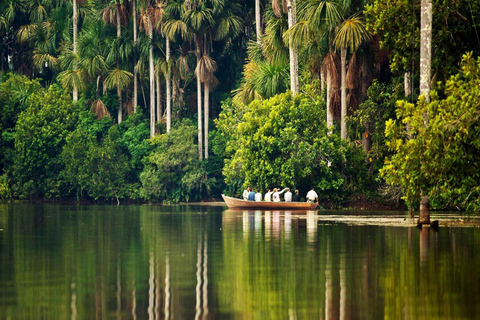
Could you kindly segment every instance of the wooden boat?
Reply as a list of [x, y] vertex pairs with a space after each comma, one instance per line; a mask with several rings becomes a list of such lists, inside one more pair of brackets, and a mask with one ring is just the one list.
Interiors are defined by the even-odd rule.
[[317, 207], [317, 203], [303, 202], [276, 202], [254, 201], [250, 201], [226, 196], [222, 194], [222, 197], [229, 208], [240, 209], [270, 210], [313, 210]]

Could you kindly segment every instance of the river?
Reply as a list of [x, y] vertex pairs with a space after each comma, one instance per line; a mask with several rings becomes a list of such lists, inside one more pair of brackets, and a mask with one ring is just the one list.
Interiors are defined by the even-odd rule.
[[327, 212], [321, 211], [298, 214], [282, 211], [233, 211], [217, 206], [97, 206], [0, 204], [0, 319], [367, 319], [390, 318], [398, 319], [477, 318], [480, 314], [480, 229], [475, 227], [441, 227], [437, 232], [430, 228], [418, 229], [405, 223], [404, 213]]

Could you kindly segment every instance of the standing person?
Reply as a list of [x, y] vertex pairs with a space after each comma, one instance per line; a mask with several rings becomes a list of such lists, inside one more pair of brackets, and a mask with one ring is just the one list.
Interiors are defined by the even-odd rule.
[[250, 191], [250, 187], [247, 187], [243, 192], [243, 199], [246, 200], [248, 199], [248, 195]]
[[296, 202], [300, 202], [301, 200], [301, 198], [299, 194], [299, 190], [297, 190], [299, 189], [295, 190], [295, 194], [293, 196], [293, 201]]
[[289, 188], [286, 188], [286, 193], [285, 191], [284, 198], [285, 202], [292, 202], [292, 194]]
[[255, 201], [255, 191], [254, 193], [253, 188], [250, 188], [250, 192], [248, 194], [247, 199], [250, 201]]
[[267, 202], [271, 202], [272, 200], [272, 191], [269, 191], [271, 190], [267, 188], [264, 200]]
[[280, 195], [288, 189], [288, 188], [283, 189], [282, 191], [277, 191], [280, 189], [274, 188], [273, 193], [273, 202], [280, 202]]
[[255, 201], [262, 201], [262, 194], [261, 194], [259, 189], [257, 189], [257, 193], [255, 193]]
[[314, 187], [312, 187], [310, 191], [307, 194], [306, 199], [307, 197], [307, 202], [317, 202], [318, 204], [318, 196], [316, 192], [314, 191]]

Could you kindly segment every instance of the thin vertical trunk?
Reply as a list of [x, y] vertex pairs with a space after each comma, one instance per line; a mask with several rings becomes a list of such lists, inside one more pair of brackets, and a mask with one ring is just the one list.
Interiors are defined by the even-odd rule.
[[[137, 110], [138, 100], [138, 81], [137, 83], [138, 74], [136, 66], [137, 59], [135, 59], [135, 63], [133, 73], [133, 100], [134, 112], [138, 111]], [[133, 37], [134, 45], [136, 45], [137, 41], [137, 13], [136, 0], [133, 0], [132, 4], [133, 24]]]
[[[120, 124], [123, 120], [123, 108], [122, 95], [122, 91], [118, 85], [117, 87], [117, 91], [119, 104], [118, 113], [118, 124]], [[117, 38], [121, 38], [121, 28], [120, 9], [120, 4], [118, 0], [117, 1], [117, 10], [116, 14], [117, 30]], [[117, 68], [119, 68], [119, 62], [117, 62]]]
[[152, 24], [150, 18], [146, 18], [148, 19], [147, 24], [148, 22], [149, 34], [149, 68], [150, 102], [150, 137], [154, 137], [155, 133], [155, 81], [153, 57], [153, 43], [152, 45], [153, 33]]
[[256, 40], [259, 45], [261, 42], [262, 33], [261, 16], [260, 0], [255, 0], [255, 11], [256, 29]]
[[[73, 0], [73, 52], [76, 56], [77, 52], [77, 45], [78, 25], [78, 15], [77, 0]], [[74, 84], [73, 88], [73, 92], [72, 97], [73, 95], [73, 101], [77, 102], [78, 100], [78, 87]], [[76, 71], [77, 69], [77, 65], [76, 61], [74, 67]]]
[[[424, 96], [427, 103], [430, 101], [430, 93], [431, 63], [432, 24], [432, 0], [421, 0], [421, 29], [420, 33], [421, 38], [420, 45], [420, 95]], [[430, 224], [429, 200], [427, 195], [422, 192], [420, 209], [418, 223], [423, 224]], [[424, 114], [424, 123], [427, 127], [429, 120], [429, 114]]]
[[411, 81], [410, 76], [411, 78], [411, 73], [409, 72], [405, 72], [404, 75], [404, 89], [405, 97], [409, 97], [412, 93]]
[[165, 277], [165, 291], [164, 316], [165, 320], [169, 320], [170, 318], [170, 295], [171, 297], [170, 288], [170, 266], [169, 255], [167, 254], [165, 262], [166, 266]]
[[323, 95], [324, 94], [326, 78], [325, 80], [325, 74], [322, 67], [322, 70], [320, 72], [320, 77], [321, 91], [321, 95]]
[[[198, 146], [199, 160], [203, 159], [203, 148], [202, 121], [202, 88], [200, 79], [199, 75], [196, 75], [197, 85], [197, 107], [198, 123], [197, 121], [198, 129]], [[196, 48], [196, 50], [197, 66], [201, 58], [201, 50], [199, 40], [196, 38], [199, 36], [195, 36]]]
[[195, 320], [199, 320], [202, 313], [201, 302], [201, 291], [202, 285], [201, 272], [202, 264], [201, 266], [202, 256], [202, 244], [199, 236], [199, 238], [197, 246], [197, 253], [196, 274], [196, 278], [197, 282], [196, 287], [196, 305], [195, 309], [196, 311], [195, 316]]
[[[291, 89], [293, 95], [298, 94], [299, 90], [298, 75], [298, 57], [297, 50], [294, 46], [289, 44], [290, 71], [290, 75]], [[288, 27], [291, 28], [296, 22], [296, 13], [295, 0], [287, 0], [288, 20]]]
[[123, 105], [122, 96], [122, 92], [119, 85], [118, 87], [117, 85], [117, 91], [119, 106], [117, 116], [118, 120], [118, 124], [120, 124], [123, 120]]
[[345, 140], [347, 139], [346, 116], [347, 118], [347, 106], [346, 83], [346, 61], [347, 49], [342, 47], [341, 52], [341, 138]]
[[326, 83], [327, 88], [326, 89], [326, 94], [327, 114], [327, 120], [328, 134], [331, 134], [333, 130], [333, 112], [332, 114], [330, 103], [331, 105], [331, 93], [332, 79], [331, 72], [328, 68], [327, 70]]
[[156, 98], [157, 102], [156, 103], [156, 121], [159, 122], [161, 121], [163, 111], [162, 100], [163, 99], [162, 95], [162, 89], [160, 81], [160, 71], [157, 71], [156, 74], [156, 89], [157, 93]]
[[204, 84], [204, 139], [205, 143], [204, 150], [204, 158], [208, 160], [208, 143], [209, 123], [209, 85], [206, 81]]
[[166, 85], [166, 107], [167, 117], [166, 121], [167, 121], [166, 127], [167, 133], [170, 132], [171, 128], [171, 107], [172, 103], [171, 84], [171, 79], [169, 63], [170, 59], [170, 42], [168, 38], [166, 38], [166, 60], [167, 64]]

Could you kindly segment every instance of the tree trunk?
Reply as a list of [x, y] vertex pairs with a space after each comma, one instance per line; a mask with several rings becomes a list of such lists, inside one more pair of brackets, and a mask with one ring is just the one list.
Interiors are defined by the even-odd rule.
[[122, 95], [122, 91], [120, 88], [120, 86], [117, 86], [117, 91], [119, 106], [117, 116], [118, 120], [118, 124], [122, 123], [123, 119], [123, 106]]
[[[73, 0], [73, 52], [76, 56], [77, 52], [77, 45], [78, 25], [78, 15], [77, 0]], [[73, 88], [73, 92], [72, 97], [73, 95], [73, 101], [77, 102], [78, 100], [78, 88], [74, 83]], [[75, 62], [74, 68], [77, 69], [77, 63]]]
[[153, 33], [152, 24], [150, 18], [148, 18], [149, 40], [149, 68], [150, 102], [150, 137], [154, 137], [155, 133], [155, 84], [154, 71], [153, 50], [153, 42], [152, 44], [153, 37]]
[[[202, 132], [202, 88], [200, 79], [199, 75], [196, 75], [197, 85], [197, 107], [198, 123], [197, 121], [198, 129], [198, 146], [199, 160], [203, 159], [202, 151], [203, 148], [202, 143], [203, 139]], [[195, 35], [197, 64], [198, 65], [201, 58], [201, 50], [199, 41]]]
[[[136, 114], [138, 102], [138, 84], [137, 82], [138, 74], [136, 66], [137, 59], [135, 59], [135, 63], [133, 73], [133, 103], [134, 111]], [[133, 0], [132, 4], [133, 24], [133, 37], [134, 45], [136, 45], [137, 41], [137, 13], [136, 0]]]
[[[117, 91], [119, 104], [118, 117], [118, 124], [120, 124], [123, 120], [123, 109], [122, 96], [122, 92], [119, 86], [117, 86]], [[117, 30], [117, 38], [121, 38], [121, 26], [120, 11], [120, 7], [119, 9], [120, 4], [118, 0], [117, 1], [117, 10], [116, 14]], [[119, 63], [117, 60], [117, 66], [119, 69]]]
[[170, 59], [170, 42], [168, 38], [166, 38], [166, 60], [167, 64], [166, 85], [166, 107], [167, 117], [166, 122], [167, 120], [166, 127], [167, 133], [170, 132], [171, 128], [171, 107], [172, 103], [171, 84], [171, 79], [169, 63]]
[[162, 106], [162, 92], [160, 80], [160, 71], [157, 71], [156, 74], [156, 89], [157, 93], [156, 100], [157, 100], [156, 107], [156, 121], [159, 122], [161, 121], [163, 109]]
[[[427, 103], [430, 101], [430, 88], [431, 66], [431, 54], [432, 32], [432, 0], [421, 0], [421, 26], [420, 37], [421, 35], [420, 44], [420, 95], [424, 96]], [[422, 191], [418, 223], [423, 224], [430, 224], [429, 200], [428, 195], [424, 195]], [[425, 126], [428, 126], [429, 118], [429, 114], [424, 114], [424, 122]]]
[[411, 78], [410, 80], [411, 74], [410, 72], [405, 72], [404, 75], [404, 87], [405, 97], [409, 97], [412, 93]]
[[[289, 44], [290, 71], [290, 75], [291, 89], [293, 95], [298, 94], [299, 90], [298, 75], [298, 57], [297, 50], [294, 46]], [[295, 0], [287, 0], [288, 20], [288, 27], [290, 28], [296, 23], [296, 19]]]
[[346, 83], [346, 61], [347, 49], [342, 47], [341, 52], [341, 138], [345, 140], [347, 139], [347, 129], [346, 124], [347, 110], [347, 106]]
[[259, 45], [261, 42], [262, 33], [261, 16], [260, 0], [255, 0], [255, 10], [256, 28], [256, 40]]
[[320, 72], [320, 77], [321, 91], [321, 95], [325, 94], [324, 93], [325, 87], [326, 78], [325, 80], [325, 75], [323, 69], [323, 67]]
[[209, 137], [208, 139], [209, 127], [209, 85], [206, 81], [204, 84], [204, 139], [205, 143], [204, 150], [204, 158], [208, 160], [208, 145]]
[[331, 96], [330, 92], [332, 83], [331, 72], [328, 68], [326, 79], [327, 77], [326, 84], [327, 88], [326, 89], [326, 94], [327, 114], [327, 122], [328, 132], [329, 136], [332, 133], [333, 129], [333, 114], [331, 110], [330, 103], [331, 105]]

